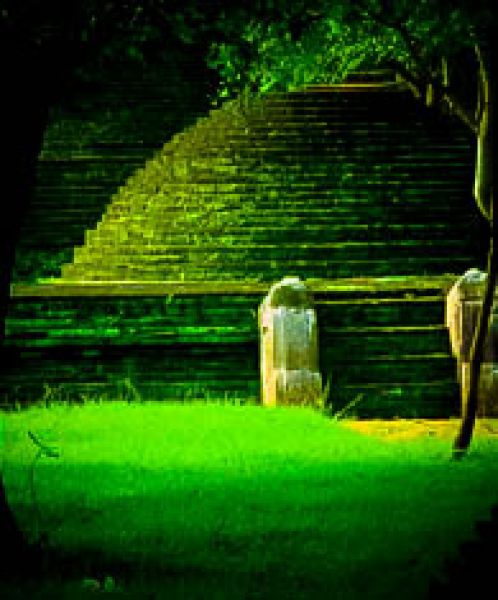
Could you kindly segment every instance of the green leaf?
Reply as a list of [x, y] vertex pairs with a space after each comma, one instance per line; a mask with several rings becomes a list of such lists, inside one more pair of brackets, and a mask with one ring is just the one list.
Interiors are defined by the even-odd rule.
[[128, 45], [126, 49], [128, 56], [134, 60], [141, 61], [145, 60], [142, 51], [135, 45]]
[[335, 35], [339, 35], [341, 33], [342, 29], [341, 24], [337, 21], [334, 19], [327, 19], [326, 22], [328, 26], [331, 33]]

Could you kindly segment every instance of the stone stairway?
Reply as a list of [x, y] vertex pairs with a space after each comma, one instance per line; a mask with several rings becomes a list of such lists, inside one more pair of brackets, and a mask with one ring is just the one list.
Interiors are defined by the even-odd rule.
[[[223, 397], [256, 398], [259, 393], [257, 309], [271, 283], [286, 275], [300, 275], [315, 293], [319, 323], [321, 372], [325, 381], [330, 380], [329, 403], [335, 410], [362, 396], [353, 413], [365, 417], [443, 417], [458, 413], [458, 388], [444, 323], [444, 296], [458, 274], [483, 262], [481, 227], [471, 197], [474, 152], [468, 136], [455, 122], [436, 119], [419, 107], [408, 93], [392, 85], [367, 84], [317, 88], [305, 92], [275, 95], [244, 105], [236, 100], [209, 114], [174, 137], [118, 189], [95, 228], [85, 231], [85, 244], [74, 249], [74, 260], [63, 265], [60, 277], [38, 285], [14, 285], [8, 331], [13, 370], [3, 389], [16, 390], [18, 401], [42, 395], [47, 382], [62, 394], [122, 394], [126, 381], [145, 398]], [[32, 376], [25, 378], [27, 363]]]
[[464, 131], [449, 122], [431, 122], [408, 94], [390, 86], [371, 85], [273, 96], [242, 107], [237, 100], [203, 118], [168, 143], [116, 193], [97, 226], [85, 234], [85, 245], [75, 249], [73, 262], [62, 266], [62, 280], [91, 280], [194, 281], [217, 280], [273, 281], [290, 274], [316, 278], [458, 273], [469, 263], [478, 229], [471, 198], [473, 150]]
[[[13, 365], [9, 376], [4, 377], [0, 390], [9, 404], [15, 399], [22, 403], [46, 395], [48, 382], [52, 399], [107, 397], [135, 398], [126, 381], [131, 382], [134, 390], [147, 399], [218, 398], [258, 399], [259, 388], [257, 309], [267, 290], [266, 284], [232, 282], [140, 284], [77, 283], [34, 285], [16, 285], [8, 323], [9, 355]], [[443, 417], [458, 413], [458, 388], [444, 323], [444, 295], [454, 280], [454, 276], [421, 278], [415, 277], [318, 280], [307, 282], [315, 295], [319, 326], [320, 368], [325, 382], [330, 380], [328, 403], [337, 411], [360, 395], [362, 399], [351, 412], [361, 417]]]
[[[149, 159], [164, 141], [193, 122], [208, 109], [202, 70], [197, 61], [185, 59], [174, 68], [163, 66], [130, 75], [127, 71], [82, 84], [72, 99], [62, 107], [54, 108], [50, 117], [37, 167], [36, 184], [30, 206], [21, 231], [13, 277], [14, 281], [35, 281], [39, 278], [59, 276], [61, 263], [71, 261], [74, 246], [84, 243], [84, 231], [95, 226], [112, 196], [121, 184]], [[177, 70], [185, 70], [180, 79]]]

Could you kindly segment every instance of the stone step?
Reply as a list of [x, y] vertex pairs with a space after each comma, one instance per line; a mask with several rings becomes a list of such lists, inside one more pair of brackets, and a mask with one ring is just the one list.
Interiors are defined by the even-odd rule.
[[[109, 207], [106, 217], [101, 219], [99, 229], [103, 231], [112, 221], [122, 224], [123, 220], [130, 221], [130, 229], [134, 221], [139, 223], [148, 218], [165, 219], [157, 228], [146, 234], [152, 236], [155, 232], [164, 234], [163, 229], [188, 222], [190, 227], [209, 225], [212, 217], [231, 225], [242, 227], [262, 227], [266, 222], [269, 229], [279, 225], [283, 226], [287, 224], [291, 227], [295, 223], [341, 225], [360, 223], [382, 222], [388, 217], [395, 219], [397, 224], [409, 223], [412, 215], [417, 218], [416, 223], [421, 222], [440, 221], [441, 217], [455, 215], [468, 218], [468, 207], [449, 204], [432, 206], [429, 201], [416, 203], [402, 200], [398, 201], [387, 200], [383, 203], [373, 204], [346, 202], [331, 203], [328, 208], [323, 206], [309, 208], [292, 205], [290, 200], [281, 199], [278, 207], [268, 199], [266, 201], [248, 197], [244, 205], [241, 201], [239, 194], [229, 200], [219, 201], [214, 197], [211, 202], [196, 202], [189, 206], [180, 201], [167, 206], [160, 204], [147, 203], [146, 197], [141, 205], [136, 197], [134, 205], [121, 205]], [[192, 209], [203, 209], [204, 213], [198, 214], [192, 213]]]
[[[196, 262], [209, 257], [229, 265], [243, 258], [255, 262], [284, 258], [288, 262], [295, 260], [321, 260], [326, 257], [332, 260], [344, 261], [366, 259], [389, 259], [394, 252], [401, 259], [416, 259], [427, 255], [428, 248], [427, 244], [412, 240], [384, 241], [332, 242], [328, 243], [318, 242], [312, 245], [286, 242], [281, 244], [244, 244], [236, 243], [232, 245], [207, 242], [201, 239], [198, 245], [187, 244], [162, 246], [137, 244], [126, 242], [123, 248], [119, 246], [106, 250], [106, 257], [111, 261], [119, 261], [123, 256], [131, 260], [138, 255], [143, 262], [146, 269], [174, 259]], [[462, 242], [461, 238], [456, 239], [443, 239], [431, 242], [430, 249], [432, 257], [458, 256]], [[75, 248], [75, 261], [79, 260], [80, 253]], [[84, 248], [80, 254], [84, 258]]]
[[[329, 277], [377, 277], [425, 274], [436, 276], [442, 271], [447, 273], [454, 269], [463, 272], [475, 264], [466, 257], [454, 257], [450, 256], [443, 260], [439, 257], [420, 258], [418, 261], [394, 258], [388, 263], [384, 260], [355, 261], [343, 262], [324, 259], [310, 264], [305, 261], [280, 262], [273, 265], [271, 261], [250, 262], [245, 261], [244, 265], [251, 274], [245, 277], [245, 281], [274, 281], [288, 275], [303, 277], [320, 278], [325, 274]], [[91, 280], [100, 281], [179, 281], [188, 280], [197, 281], [220, 280], [227, 281], [234, 280], [240, 271], [229, 269], [223, 264], [205, 262], [199, 265], [186, 268], [176, 260], [160, 269], [155, 265], [151, 270], [139, 264], [128, 265], [123, 260], [102, 268], [95, 264], [99, 255], [95, 255], [92, 262], [80, 265], [62, 265], [62, 279], [69, 281], [89, 281], [88, 273], [91, 272]]]
[[[409, 226], [397, 223], [388, 226], [382, 223], [348, 223], [334, 222], [334, 226], [316, 227], [310, 228], [306, 223], [304, 227], [294, 229], [292, 236], [297, 244], [309, 244], [369, 241], [374, 242], [391, 241], [395, 243], [408, 239], [427, 245], [432, 242], [436, 234], [440, 233], [439, 239], [443, 239], [447, 232], [447, 225], [443, 221], [432, 223], [429, 228], [426, 223], [413, 224]], [[252, 226], [250, 231], [240, 225], [224, 229], [224, 241], [236, 247], [243, 247], [248, 245], [259, 246], [263, 244], [274, 244], [283, 245], [289, 243], [289, 228], [276, 223], [271, 227], [265, 225]], [[157, 244], [156, 253], [165, 254], [181, 246], [192, 247], [199, 243], [212, 244], [208, 229], [201, 232], [170, 231], [168, 245]], [[454, 223], [452, 234], [460, 241], [470, 242], [476, 232], [475, 225], [467, 221], [464, 214], [459, 221]], [[82, 218], [74, 223], [61, 220], [61, 225], [78, 228], [84, 222]], [[22, 241], [23, 248], [33, 247], [36, 241], [29, 238]], [[47, 239], [54, 235], [49, 231], [33, 231], [33, 234], [46, 235]], [[75, 251], [79, 257], [80, 251], [76, 246]], [[224, 247], [219, 245], [213, 248]]]
[[[456, 381], [441, 380], [422, 383], [401, 383], [397, 382], [365, 385], [357, 384], [332, 387], [329, 398], [331, 412], [346, 410], [345, 417], [369, 418], [389, 419], [396, 418], [446, 418], [459, 416], [460, 410], [459, 388]], [[351, 405], [350, 411], [345, 409]]]
[[[385, 199], [376, 209], [370, 203], [382, 193], [395, 193], [416, 178], [414, 189], [418, 197], [431, 199], [431, 221], [438, 223], [453, 218], [455, 231], [466, 222], [467, 207], [457, 208], [442, 197], [434, 202], [434, 191], [441, 195], [467, 195], [472, 174], [469, 164], [472, 153], [467, 136], [459, 129], [449, 138], [447, 129], [434, 120], [431, 128], [418, 126], [426, 119], [408, 94], [377, 86], [363, 87], [356, 85], [296, 94], [278, 94], [255, 102], [244, 112], [237, 103], [226, 104], [221, 110], [213, 110], [170, 141], [118, 191], [96, 228], [85, 235], [90, 247], [87, 259], [81, 259], [78, 274], [85, 263], [91, 271], [96, 263], [114, 264], [121, 275], [125, 272], [110, 250], [120, 242], [125, 217], [129, 226], [126, 256], [135, 255], [138, 249], [130, 243], [131, 238], [162, 246], [151, 252], [181, 257], [184, 250], [176, 247], [175, 237], [197, 229], [208, 236], [219, 236], [220, 247], [229, 236], [241, 235], [244, 227], [254, 232], [259, 245], [266, 225], [268, 238], [280, 228], [279, 243], [286, 243], [282, 222], [286, 223], [288, 240], [298, 233], [301, 244], [307, 243], [303, 232], [310, 231], [309, 243], [314, 245], [325, 228], [338, 228], [340, 240], [344, 239], [344, 226], [364, 225], [386, 218], [391, 222], [420, 222], [420, 209], [429, 218], [423, 202], [386, 207]], [[100, 146], [110, 143], [104, 134], [69, 155], [51, 155], [59, 161], [46, 160], [43, 166], [45, 177], [52, 177], [55, 185], [79, 182], [82, 186], [106, 179], [109, 190], [112, 186], [111, 170], [120, 175], [120, 160], [129, 161], [131, 147], [124, 132], [121, 144], [111, 145], [116, 152], [114, 164], [99, 154]], [[258, 248], [246, 248], [245, 252], [256, 252], [256, 261], [244, 253], [224, 252], [215, 246], [203, 259], [219, 277], [216, 254], [222, 252], [233, 263], [240, 259], [256, 270], [250, 277], [262, 277], [264, 268]], [[320, 254], [329, 248], [315, 251], [296, 249], [289, 258], [275, 249], [267, 261], [282, 260], [281, 269], [288, 269], [290, 258], [305, 263], [313, 258], [317, 264], [309, 266], [317, 276], [325, 266]], [[87, 226], [89, 220], [81, 219], [75, 211], [57, 215], [45, 219], [46, 231], [60, 227], [66, 219]], [[43, 214], [43, 209], [25, 230], [27, 236], [42, 241], [50, 236], [35, 234]], [[202, 254], [194, 248], [190, 254], [199, 255], [184, 276], [197, 278], [205, 275], [205, 268], [196, 265]], [[140, 206], [141, 201], [147, 202], [149, 218], [156, 221], [153, 232], [148, 231]], [[189, 211], [179, 216], [177, 194], [186, 194]], [[57, 139], [64, 140], [64, 126], [50, 138], [57, 153]], [[325, 204], [335, 196], [342, 202], [327, 214]], [[373, 235], [370, 256], [377, 257], [380, 251], [374, 244], [383, 240]], [[358, 272], [356, 249], [351, 248], [352, 273]], [[217, 203], [216, 213], [206, 214], [204, 207], [211, 201]], [[91, 276], [108, 278], [113, 276], [99, 267]], [[138, 265], [131, 265], [127, 272], [135, 277], [139, 272]], [[267, 276], [272, 278], [279, 271], [270, 264]], [[150, 263], [143, 269], [145, 278], [150, 276], [151, 261], [144, 257]], [[77, 124], [68, 122], [65, 132], [71, 134]], [[373, 264], [373, 273], [390, 271]], [[44, 197], [47, 209], [57, 201]], [[212, 195], [213, 172], [216, 177], [216, 194]], [[161, 237], [171, 235], [170, 249]], [[157, 196], [158, 178], [164, 195]], [[182, 276], [181, 263], [172, 271]], [[424, 254], [425, 243], [414, 252]], [[332, 159], [341, 167], [334, 173]], [[446, 237], [440, 229], [434, 229], [440, 238]], [[253, 205], [248, 205], [242, 195], [249, 197]], [[265, 162], [271, 155], [276, 164]], [[240, 213], [240, 205], [251, 209]], [[77, 260], [86, 253], [78, 250]], [[155, 100], [147, 103], [149, 107], [157, 104]], [[207, 238], [196, 237], [198, 244]], [[328, 188], [332, 193], [320, 196]], [[338, 239], [331, 235], [329, 244]], [[414, 197], [411, 188], [406, 196]], [[155, 259], [159, 269], [162, 261]]]
[[[61, 286], [52, 286], [51, 296], [33, 296], [39, 287], [20, 289], [13, 297], [7, 324], [7, 337], [11, 352], [24, 353], [2, 385], [9, 385], [12, 393], [31, 395], [44, 393], [44, 383], [73, 395], [93, 389], [99, 394], [116, 392], [126, 377], [141, 394], [159, 399], [184, 397], [187, 392], [211, 395], [238, 394], [245, 399], [259, 394], [257, 309], [265, 292], [257, 285], [252, 293], [233, 293], [236, 288], [225, 285], [227, 292], [222, 291], [222, 281], [212, 290], [203, 283], [199, 284], [196, 292], [153, 296], [120, 296], [113, 292], [108, 296], [82, 295], [85, 286], [73, 287], [72, 296], [60, 297]], [[330, 401], [337, 410], [361, 394], [365, 397], [357, 407], [357, 413], [364, 416], [447, 416], [457, 411], [458, 399], [444, 318], [444, 292], [438, 280], [406, 279], [390, 280], [360, 280], [354, 284], [345, 279], [343, 285], [314, 282], [319, 327], [320, 361], [325, 381], [330, 379]]]

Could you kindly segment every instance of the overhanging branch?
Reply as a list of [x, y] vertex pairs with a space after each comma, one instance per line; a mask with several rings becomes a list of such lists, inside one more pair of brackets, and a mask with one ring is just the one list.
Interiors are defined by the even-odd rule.
[[[396, 31], [400, 36], [407, 50], [415, 68], [413, 72], [400, 62], [392, 60], [390, 65], [407, 85], [417, 99], [422, 99], [428, 88], [432, 87], [436, 97], [447, 106], [450, 112], [460, 119], [463, 124], [475, 134], [478, 135], [479, 120], [460, 100], [450, 88], [443, 72], [439, 78], [428, 63], [429, 58], [424, 53], [421, 43], [412, 36], [401, 18], [395, 18], [389, 15], [384, 2], [381, 9], [374, 10], [363, 1], [359, 5], [359, 11], [363, 13], [363, 17], [368, 18], [389, 29]], [[480, 67], [484, 66], [481, 60]]]
[[472, 111], [466, 108], [454, 94], [447, 88], [443, 86], [442, 91], [442, 99], [447, 105], [451, 113], [458, 117], [473, 133], [477, 135], [479, 130], [479, 122], [475, 117]]
[[392, 68], [401, 79], [409, 88], [415, 97], [418, 99], [422, 98], [424, 91], [424, 87], [421, 82], [416, 76], [411, 73], [409, 69], [402, 64], [395, 61], [389, 61], [386, 65]]
[[480, 123], [484, 113], [489, 103], [489, 83], [488, 72], [485, 64], [485, 60], [480, 46], [477, 42], [474, 47], [475, 54], [478, 62], [478, 80], [477, 99], [476, 116], [475, 116], [477, 123]]
[[450, 112], [459, 118], [474, 134], [478, 134], [478, 123], [471, 111], [466, 108], [447, 86], [442, 85], [440, 81], [434, 77], [418, 77], [412, 73], [407, 67], [400, 63], [393, 61], [388, 64], [406, 84], [417, 99], [422, 99], [424, 95], [427, 85], [432, 85], [438, 92], [442, 101], [447, 105]]

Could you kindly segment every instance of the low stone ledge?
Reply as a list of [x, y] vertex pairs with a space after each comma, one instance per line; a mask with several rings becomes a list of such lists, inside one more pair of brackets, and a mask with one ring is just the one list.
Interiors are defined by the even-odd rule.
[[[27, 283], [12, 283], [10, 298], [49, 297], [106, 296], [158, 296], [220, 294], [236, 294], [263, 295], [267, 293], [271, 284], [267, 282], [234, 281], [75, 281], [56, 279], [52, 280], [44, 280], [37, 284]], [[405, 276], [370, 278], [309, 279], [303, 281], [311, 293], [380, 293], [385, 292], [394, 293], [399, 292], [407, 295], [424, 293], [428, 290], [436, 290], [443, 299], [460, 275], [448, 274], [440, 276]]]

